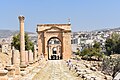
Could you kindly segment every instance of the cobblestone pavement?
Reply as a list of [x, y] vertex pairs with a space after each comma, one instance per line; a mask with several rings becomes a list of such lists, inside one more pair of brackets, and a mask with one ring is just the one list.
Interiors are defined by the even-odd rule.
[[81, 77], [77, 77], [70, 71], [69, 70], [66, 65], [65, 61], [59, 60], [52, 60], [48, 61], [47, 65], [42, 69], [34, 76], [33, 80], [83, 80], [79, 78]]
[[[48, 63], [45, 61], [41, 61], [38, 66], [33, 69], [30, 73], [20, 78], [19, 80], [32, 80], [32, 79], [36, 74], [37, 73], [42, 69], [44, 68], [44, 66]], [[16, 78], [16, 80], [17, 80], [17, 79]]]

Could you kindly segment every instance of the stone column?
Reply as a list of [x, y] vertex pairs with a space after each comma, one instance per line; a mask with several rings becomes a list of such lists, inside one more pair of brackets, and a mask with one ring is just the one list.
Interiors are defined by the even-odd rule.
[[37, 60], [37, 54], [36, 45], [34, 45], [34, 52], [33, 56], [35, 63]]
[[14, 66], [14, 68], [11, 69], [11, 68], [10, 65], [7, 66], [10, 67], [10, 68], [8, 68], [8, 70], [10, 73], [14, 71], [14, 70], [15, 67], [15, 74], [18, 75], [20, 74], [20, 66], [19, 68], [20, 60], [20, 55], [18, 50], [12, 50], [12, 63]]
[[20, 26], [20, 65], [21, 67], [25, 67], [26, 66], [25, 59], [25, 45], [24, 32], [24, 21], [25, 17], [23, 16], [22, 16], [17, 17], [19, 18]]
[[65, 33], [64, 31], [63, 33], [63, 37], [62, 35], [63, 39], [63, 43], [61, 44], [63, 44], [62, 49], [63, 47], [63, 59], [66, 60], [70, 59], [71, 55], [71, 51], [72, 53], [71, 48], [71, 43], [70, 39], [71, 41], [71, 36], [70, 32]]
[[28, 51], [25, 51], [25, 53], [26, 57], [25, 55], [26, 59], [25, 58], [26, 61], [26, 65], [29, 65], [28, 58]]
[[29, 64], [32, 64], [33, 62], [33, 55], [32, 50], [29, 50], [28, 53], [28, 58]]
[[17, 55], [16, 50], [12, 50], [12, 64], [15, 65], [17, 64]]

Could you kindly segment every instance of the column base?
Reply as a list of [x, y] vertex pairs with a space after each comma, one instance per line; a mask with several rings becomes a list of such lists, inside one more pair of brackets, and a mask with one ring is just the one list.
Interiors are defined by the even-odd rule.
[[7, 75], [8, 71], [6, 70], [0, 70], [0, 80], [8, 80], [8, 76]]
[[15, 67], [12, 65], [7, 65], [6, 68], [8, 71], [7, 75], [10, 77], [14, 77], [15, 75]]
[[28, 66], [26, 65], [20, 65], [20, 68], [26, 68]]
[[29, 62], [30, 65], [34, 63], [33, 62]]
[[25, 68], [28, 66], [26, 65], [20, 65], [20, 71], [25, 71]]

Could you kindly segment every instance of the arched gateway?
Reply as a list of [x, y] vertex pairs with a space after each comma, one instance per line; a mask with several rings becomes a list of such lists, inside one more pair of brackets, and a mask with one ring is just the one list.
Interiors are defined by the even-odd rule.
[[46, 59], [65, 59], [65, 60], [70, 58], [71, 54], [71, 29], [70, 24], [39, 24], [41, 25], [37, 25], [38, 41], [38, 49], [39, 57], [42, 53]]

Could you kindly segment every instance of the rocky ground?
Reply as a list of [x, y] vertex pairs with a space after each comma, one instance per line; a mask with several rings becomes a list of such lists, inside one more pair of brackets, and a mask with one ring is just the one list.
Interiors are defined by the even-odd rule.
[[107, 75], [104, 75], [103, 72], [102, 74], [100, 70], [98, 70], [98, 67], [101, 62], [81, 60], [79, 61], [75, 60], [71, 60], [72, 62], [72, 66], [70, 70], [69, 69], [69, 65], [68, 67], [66, 61], [62, 60], [47, 60], [49, 61], [45, 61], [41, 63], [40, 64], [40, 65], [35, 68], [27, 75], [20, 79], [21, 80], [112, 80], [112, 77]]
[[[23, 76], [16, 76], [16, 80], [19, 78], [19, 80], [84, 80], [82, 79], [87, 80], [112, 80], [112, 77], [108, 75], [103, 74], [101, 71], [100, 66], [103, 63], [99, 61], [89, 61], [80, 59], [79, 61], [77, 60], [71, 59], [72, 65], [71, 70], [69, 70], [69, 65], [68, 67], [66, 61], [62, 60], [47, 60], [49, 61], [44, 60], [40, 60], [36, 65], [34, 64], [28, 67], [28, 71], [29, 69], [30, 71], [27, 75]], [[10, 63], [10, 59], [7, 54], [2, 54], [0, 53], [1, 54], [0, 57], [0, 67], [1, 69], [5, 67], [6, 65]], [[9, 80], [13, 80], [11, 79], [13, 78], [9, 79]]]
[[75, 70], [77, 74], [81, 77], [86, 80], [112, 80], [112, 77], [108, 75], [106, 75], [101, 72], [101, 68], [100, 67], [102, 63], [101, 61], [92, 61], [82, 60], [82, 59], [78, 61], [76, 60], [72, 60], [72, 66], [73, 64], [72, 71], [74, 71]]

